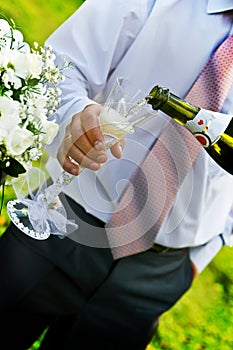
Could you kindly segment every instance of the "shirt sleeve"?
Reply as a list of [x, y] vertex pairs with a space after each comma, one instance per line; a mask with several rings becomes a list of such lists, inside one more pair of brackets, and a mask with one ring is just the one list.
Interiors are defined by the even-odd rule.
[[194, 247], [189, 249], [191, 262], [192, 261], [199, 272], [200, 274], [216, 255], [219, 252], [223, 245], [223, 241], [220, 235], [216, 237], [215, 237], [205, 244], [200, 246]]
[[143, 25], [150, 9], [146, 7], [142, 0], [119, 0], [115, 1], [103, 0], [99, 1], [91, 0], [86, 0], [81, 7], [52, 34], [46, 41], [52, 48], [57, 57], [56, 62], [61, 67], [64, 58], [74, 66], [64, 71], [65, 79], [59, 86], [62, 91], [61, 100], [61, 104], [57, 112], [54, 116], [56, 120], [60, 125], [59, 132], [52, 145], [47, 147], [47, 151], [54, 156], [57, 148], [64, 136], [65, 128], [70, 121], [73, 115], [77, 113], [89, 104], [94, 103], [94, 99], [103, 89], [108, 78], [133, 42]]
[[223, 237], [224, 239], [225, 245], [229, 246], [233, 246], [233, 205], [232, 208], [230, 212], [227, 220], [225, 229]]
[[203, 245], [191, 248], [190, 249], [190, 258], [196, 267], [199, 273], [203, 271], [205, 268], [211, 261], [221, 249], [224, 245], [231, 246], [233, 246], [233, 206], [227, 218], [227, 219], [224, 232], [217, 236], [211, 239], [210, 241]]

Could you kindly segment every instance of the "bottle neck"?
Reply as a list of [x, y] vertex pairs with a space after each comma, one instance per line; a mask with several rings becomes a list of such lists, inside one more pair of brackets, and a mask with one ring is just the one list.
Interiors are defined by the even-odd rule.
[[193, 105], [181, 99], [177, 96], [169, 92], [169, 89], [160, 87], [161, 86], [155, 86], [146, 97], [147, 103], [151, 104], [154, 110], [161, 110], [169, 116], [177, 121], [182, 124], [185, 124], [189, 120], [193, 119], [197, 114], [200, 110], [200, 108]]

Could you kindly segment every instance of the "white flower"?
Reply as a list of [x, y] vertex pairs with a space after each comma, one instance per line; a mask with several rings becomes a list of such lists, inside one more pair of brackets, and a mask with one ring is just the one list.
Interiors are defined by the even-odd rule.
[[44, 120], [42, 123], [42, 132], [44, 132], [44, 134], [42, 134], [42, 142], [45, 144], [50, 144], [54, 139], [57, 134], [58, 130], [58, 125], [53, 121]]
[[6, 87], [6, 88], [10, 89], [11, 88], [10, 84], [12, 84], [14, 88], [14, 89], [18, 89], [22, 87], [22, 83], [20, 78], [15, 75], [15, 71], [11, 68], [7, 68], [5, 72], [4, 72], [2, 76], [2, 80], [4, 83]]
[[[13, 177], [18, 177], [24, 170], [27, 171], [32, 165], [32, 161], [41, 158], [43, 146], [52, 142], [58, 131], [58, 126], [54, 120], [51, 120], [51, 116], [55, 113], [60, 102], [60, 97], [61, 92], [57, 87], [58, 82], [64, 79], [62, 72], [55, 63], [56, 58], [51, 47], [41, 47], [36, 42], [32, 48], [25, 42], [21, 31], [17, 30], [13, 22], [9, 24], [6, 20], [0, 18], [0, 171], [9, 162], [10, 171]], [[15, 166], [17, 162], [23, 166]], [[9, 159], [14, 158], [15, 162]]]
[[15, 72], [15, 75], [23, 79], [27, 78], [29, 74], [28, 65], [27, 54], [24, 53], [17, 50], [10, 50], [9, 53], [9, 62], [12, 66]]
[[0, 136], [3, 132], [4, 133], [13, 128], [20, 123], [21, 120], [19, 116], [19, 112], [20, 102], [16, 101], [11, 98], [4, 96], [0, 96]]
[[33, 53], [9, 49], [4, 49], [0, 54], [0, 62], [1, 66], [5, 68], [6, 72], [10, 68], [14, 72], [15, 76], [22, 78], [22, 79], [33, 78], [39, 79], [42, 71], [43, 66], [43, 62], [41, 56], [35, 53]]
[[42, 154], [42, 152], [36, 148], [33, 148], [29, 150], [29, 154], [31, 159], [34, 160], [40, 159], [39, 158]]
[[22, 46], [24, 38], [23, 39], [23, 34], [18, 30], [14, 29], [12, 32], [12, 34], [13, 38], [11, 47], [14, 49], [18, 49]]
[[42, 71], [43, 63], [41, 56], [35, 53], [29, 53], [27, 54], [28, 72], [28, 76], [32, 78], [36, 78], [39, 79]]
[[2, 19], [0, 19], [0, 47], [3, 46], [10, 46], [11, 40], [12, 42], [11, 35], [11, 30], [10, 26], [8, 22]]
[[34, 139], [33, 133], [27, 129], [23, 129], [18, 126], [17, 125], [14, 129], [10, 130], [9, 134], [8, 135], [5, 139], [5, 144], [7, 148], [9, 155], [14, 156], [20, 155], [21, 154], [26, 151], [29, 147], [33, 145]]
[[9, 62], [9, 52], [10, 50], [6, 48], [1, 48], [0, 51], [0, 65], [3, 70], [6, 69]]
[[10, 34], [11, 28], [9, 24], [6, 20], [2, 19], [0, 19], [0, 37], [4, 37], [6, 34]]

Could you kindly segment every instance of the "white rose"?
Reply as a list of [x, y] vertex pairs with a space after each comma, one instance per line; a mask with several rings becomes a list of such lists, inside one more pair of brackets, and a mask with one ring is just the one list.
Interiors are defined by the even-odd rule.
[[42, 134], [42, 143], [46, 144], [50, 144], [53, 140], [57, 134], [58, 130], [58, 124], [55, 123], [55, 121], [52, 121], [44, 120], [42, 124], [42, 132], [45, 134]]
[[28, 65], [27, 54], [24, 53], [17, 50], [10, 50], [8, 54], [9, 56], [9, 63], [11, 63], [13, 65], [15, 73], [15, 75], [23, 79], [25, 79], [28, 75]]
[[14, 70], [10, 68], [7, 68], [3, 75], [2, 74], [2, 79], [4, 83], [7, 88], [10, 88], [10, 85], [8, 84], [12, 84], [14, 87], [14, 89], [18, 89], [22, 87], [22, 83], [20, 78], [16, 76]]
[[11, 98], [4, 96], [0, 96], [0, 128], [7, 130], [11, 129], [13, 126], [13, 128], [22, 121], [21, 120], [19, 116], [19, 112], [20, 102], [16, 101]]
[[10, 33], [10, 27], [9, 23], [5, 20], [4, 19], [0, 19], [0, 37], [4, 36], [6, 34]]
[[8, 65], [9, 67], [9, 63], [13, 66], [14, 72], [15, 75], [23, 79], [25, 79], [29, 77], [31, 78], [35, 78], [39, 79], [42, 71], [43, 65], [42, 59], [40, 55], [28, 52], [26, 49], [26, 51], [12, 50], [4, 50], [4, 55], [0, 55], [0, 60], [2, 64], [3, 67], [7, 68]]
[[10, 35], [10, 27], [9, 23], [5, 20], [4, 19], [0, 19], [0, 41], [1, 47], [3, 47], [10, 46], [11, 42]]
[[0, 143], [2, 143], [2, 142], [6, 136], [7, 136], [8, 132], [7, 130], [1, 127], [1, 122], [0, 124]]
[[14, 29], [12, 33], [13, 35], [14, 40], [12, 44], [12, 48], [14, 49], [18, 49], [23, 43], [23, 39], [24, 41], [23, 34], [19, 31], [20, 30]]
[[25, 42], [22, 42], [19, 48], [17, 49], [21, 52], [26, 53], [30, 53], [31, 49], [29, 44]]
[[15, 71], [15, 75], [22, 78], [23, 79], [25, 79], [29, 77], [31, 78], [35, 78], [39, 79], [42, 71], [43, 66], [43, 62], [41, 56], [37, 54], [28, 52], [28, 51], [24, 52], [13, 50], [11, 50], [8, 54], [8, 58], [9, 62], [13, 65]]
[[9, 134], [8, 135], [5, 139], [5, 144], [7, 148], [9, 154], [13, 156], [20, 155], [24, 153], [28, 147], [32, 146], [33, 142], [34, 142], [33, 133], [26, 129], [23, 129], [18, 126], [17, 125], [14, 129], [10, 130]]
[[39, 79], [42, 71], [43, 64], [41, 56], [35, 53], [29, 53], [27, 54], [28, 66], [28, 74], [30, 77]]
[[5, 68], [6, 69], [10, 61], [11, 50], [7, 48], [2, 48], [0, 51], [0, 63], [1, 67]]

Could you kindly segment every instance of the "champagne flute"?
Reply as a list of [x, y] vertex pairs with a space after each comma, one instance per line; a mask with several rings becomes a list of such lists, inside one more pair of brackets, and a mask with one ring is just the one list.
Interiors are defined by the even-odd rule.
[[[103, 134], [106, 149], [111, 148], [114, 144], [127, 135], [134, 133], [136, 126], [152, 115], [146, 113], [142, 108], [147, 102], [142, 91], [134, 88], [126, 79], [118, 78], [113, 86], [107, 99], [103, 106], [101, 114], [99, 118], [101, 130]], [[34, 199], [20, 199], [12, 200], [7, 203], [7, 208], [8, 214], [12, 221], [22, 232], [31, 237], [38, 240], [43, 240], [48, 238], [52, 232], [51, 228], [57, 219], [57, 212], [54, 217], [54, 212], [62, 208], [64, 216], [64, 209], [59, 199], [59, 195], [73, 180], [75, 176], [63, 170], [57, 180], [43, 191]], [[39, 230], [35, 221], [43, 222]], [[80, 173], [86, 169], [79, 165]]]

